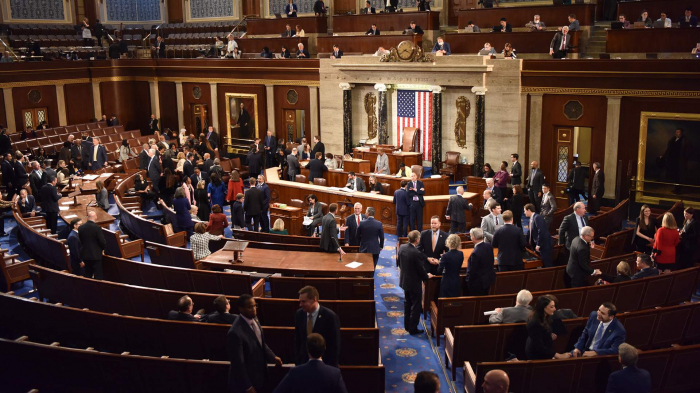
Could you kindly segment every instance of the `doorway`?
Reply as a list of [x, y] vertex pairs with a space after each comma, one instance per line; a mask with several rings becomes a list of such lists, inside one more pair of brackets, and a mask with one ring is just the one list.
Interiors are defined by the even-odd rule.
[[[593, 128], [589, 127], [569, 127], [557, 126], [555, 129], [556, 142], [554, 145], [554, 157], [556, 157], [555, 170], [555, 179], [552, 191], [556, 198], [558, 210], [564, 208], [570, 205], [569, 193], [567, 191], [570, 187], [570, 180], [569, 175], [574, 166], [577, 161], [581, 162], [584, 173], [590, 174], [591, 140]], [[583, 190], [587, 196], [589, 192], [590, 176], [583, 179]]]
[[285, 127], [286, 133], [285, 137], [286, 141], [291, 142], [295, 142], [307, 136], [305, 128], [305, 110], [285, 109]]
[[42, 122], [49, 123], [48, 112], [47, 108], [33, 108], [29, 109], [22, 110], [22, 117], [24, 129], [31, 127], [32, 129], [36, 129]]
[[208, 116], [208, 112], [207, 105], [203, 104], [192, 104], [192, 116], [191, 120], [190, 129], [194, 129], [196, 137], [200, 137], [198, 135], [208, 128], [208, 122], [207, 118]]

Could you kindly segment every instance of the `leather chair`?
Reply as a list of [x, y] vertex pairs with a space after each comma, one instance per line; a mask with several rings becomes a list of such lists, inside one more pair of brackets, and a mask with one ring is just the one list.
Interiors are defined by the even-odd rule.
[[343, 168], [343, 156], [341, 155], [334, 155], [334, 159], [336, 162], [338, 168], [341, 169]]
[[324, 178], [314, 178], [313, 184], [315, 185], [324, 186], [324, 187], [327, 186], [327, 180]]
[[405, 127], [403, 130], [403, 134], [402, 145], [398, 148], [404, 152], [416, 152], [418, 151], [420, 132], [419, 134], [419, 129], [412, 127]]
[[381, 183], [382, 187], [382, 195], [391, 195], [390, 192], [390, 184], [388, 183]]
[[422, 165], [412, 165], [411, 168], [412, 173], [414, 173], [416, 174], [418, 179], [420, 179], [423, 177], [423, 173], [424, 167], [423, 169]]
[[302, 175], [296, 175], [295, 180], [295, 182], [303, 183], [308, 184], [308, 180], [306, 176]]
[[455, 179], [455, 175], [460, 156], [460, 152], [447, 151], [445, 157], [445, 161], [442, 162], [443, 166], [439, 171], [440, 174], [443, 175], [451, 176], [454, 183]]

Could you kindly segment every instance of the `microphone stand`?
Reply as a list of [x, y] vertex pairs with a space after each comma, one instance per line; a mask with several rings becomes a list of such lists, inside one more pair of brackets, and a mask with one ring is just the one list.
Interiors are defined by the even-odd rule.
[[342, 260], [342, 250], [337, 239], [338, 238], [333, 237], [332, 238], [337, 246], [338, 247], [339, 257], [338, 261], [340, 262], [344, 262]]

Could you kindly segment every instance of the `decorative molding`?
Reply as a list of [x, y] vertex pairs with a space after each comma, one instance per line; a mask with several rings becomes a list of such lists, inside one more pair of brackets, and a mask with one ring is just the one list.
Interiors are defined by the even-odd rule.
[[434, 85], [436, 86], [429, 86], [428, 90], [435, 94], [439, 94], [445, 89], [441, 86], [440, 86]]
[[642, 90], [620, 89], [579, 88], [543, 87], [521, 87], [521, 92], [531, 94], [549, 94], [572, 95], [590, 95], [613, 96], [657, 97], [700, 98], [700, 91], [682, 91], [660, 90]]
[[257, 79], [198, 78], [184, 78], [166, 77], [166, 78], [138, 76], [115, 76], [111, 77], [89, 78], [64, 79], [56, 80], [42, 80], [0, 83], [0, 88], [27, 87], [87, 83], [113, 82], [136, 81], [159, 82], [193, 83], [222, 84], [251, 85], [271, 85], [269, 86], [279, 85], [315, 87], [321, 86], [319, 81], [285, 80]]
[[471, 110], [471, 106], [470, 102], [467, 97], [461, 96], [456, 99], [457, 117], [455, 124], [454, 132], [455, 134], [455, 140], [458, 146], [462, 148], [466, 148], [466, 122], [470, 114]]
[[342, 90], [352, 90], [350, 89], [354, 88], [354, 84], [344, 83], [340, 83], [339, 86]]
[[483, 96], [488, 90], [487, 88], [483, 87], [478, 87], [474, 86], [476, 87], [472, 87], [471, 91], [477, 95], [478, 96]]
[[166, 82], [201, 83], [237, 84], [250, 85], [254, 84], [257, 85], [278, 85], [299, 86], [316, 87], [320, 86], [320, 81], [290, 80], [262, 79], [244, 79], [222, 78], [186, 78], [166, 77], [164, 78], [155, 78], [159, 81]]
[[380, 92], [386, 92], [388, 88], [389, 87], [385, 84], [382, 83], [378, 83], [374, 85], [374, 89], [378, 90]]
[[67, 20], [66, 16], [69, 3], [62, 0], [9, 0], [8, 5], [10, 18], [7, 18], [7, 13], [5, 19], [19, 22], [23, 21], [40, 20], [44, 22], [63, 22]]
[[374, 92], [367, 92], [364, 97], [364, 105], [365, 111], [367, 115], [368, 124], [367, 128], [368, 134], [368, 139], [371, 140], [377, 137], [378, 127], [378, 122], [376, 112], [376, 108], [377, 98]]
[[28, 81], [0, 83], [0, 88], [28, 87], [41, 86], [49, 86], [69, 84], [88, 83], [92, 82], [93, 80], [86, 78], [80, 78], [76, 79], [49, 80]]

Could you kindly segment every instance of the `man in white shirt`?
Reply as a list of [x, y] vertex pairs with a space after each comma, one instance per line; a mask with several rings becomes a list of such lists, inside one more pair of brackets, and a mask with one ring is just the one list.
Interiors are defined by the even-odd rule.
[[660, 18], [656, 21], [658, 22], [660, 21], [664, 23], [664, 28], [671, 28], [672, 26], [672, 21], [671, 19], [667, 17], [666, 13], [663, 12], [660, 14]]
[[238, 48], [238, 45], [234, 39], [233, 35], [229, 34], [227, 38], [228, 38], [227, 49], [226, 57], [230, 57], [229, 58], [233, 57], [234, 48]]

